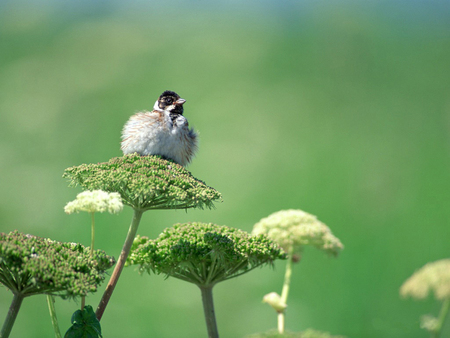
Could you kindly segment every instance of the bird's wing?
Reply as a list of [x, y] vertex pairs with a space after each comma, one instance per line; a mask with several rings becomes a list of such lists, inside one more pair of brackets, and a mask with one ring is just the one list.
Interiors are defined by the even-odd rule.
[[136, 138], [140, 138], [142, 133], [146, 133], [159, 127], [164, 125], [164, 114], [162, 111], [154, 110], [152, 111], [147, 111], [139, 112], [130, 117], [130, 118], [124, 126], [122, 133], [122, 142], [121, 149], [123, 150], [129, 146]]

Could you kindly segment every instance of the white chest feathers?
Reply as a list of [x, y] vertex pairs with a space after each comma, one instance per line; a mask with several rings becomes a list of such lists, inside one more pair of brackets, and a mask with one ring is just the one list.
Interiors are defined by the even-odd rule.
[[132, 116], [125, 125], [122, 132], [122, 144], [121, 148], [124, 154], [137, 153], [141, 155], [159, 155], [166, 158], [171, 159], [184, 166], [190, 162], [197, 148], [197, 135], [193, 129], [189, 129], [189, 125], [187, 119], [182, 115], [178, 115], [173, 122], [168, 112], [159, 110], [148, 111], [140, 112]]

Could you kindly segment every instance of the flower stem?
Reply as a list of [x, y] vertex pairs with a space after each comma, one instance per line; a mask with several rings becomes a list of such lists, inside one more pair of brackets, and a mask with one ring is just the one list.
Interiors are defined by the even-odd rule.
[[440, 336], [440, 332], [447, 316], [450, 308], [450, 298], [448, 298], [444, 300], [444, 301], [441, 308], [438, 319], [438, 323], [435, 330], [434, 329], [434, 334], [432, 337], [438, 338]]
[[55, 301], [55, 297], [51, 295], [47, 295], [47, 301], [49, 309], [50, 315], [52, 322], [53, 327], [55, 334], [55, 338], [61, 338], [61, 335], [59, 327], [55, 309], [55, 304], [54, 306]]
[[95, 235], [95, 213], [93, 212], [91, 212], [91, 240], [90, 253], [91, 257], [92, 257], [94, 249]]
[[14, 294], [14, 296], [11, 304], [6, 318], [1, 331], [0, 333], [0, 337], [4, 338], [8, 338], [12, 329], [13, 326], [24, 297], [23, 295], [19, 294]]
[[113, 292], [125, 263], [130, 251], [133, 242], [136, 235], [137, 231], [142, 215], [144, 211], [142, 210], [134, 209], [133, 217], [128, 232], [127, 236], [125, 241], [120, 255], [102, 298], [96, 311], [96, 315], [98, 320], [100, 321]]
[[[281, 302], [287, 305], [287, 301], [289, 290], [292, 271], [292, 266], [294, 249], [293, 244], [289, 249], [288, 251], [286, 268], [284, 282], [282, 290], [281, 298]], [[282, 334], [284, 332], [285, 314], [285, 310], [283, 310], [278, 313], [278, 332]]]
[[[90, 212], [91, 216], [91, 238], [90, 253], [90, 257], [92, 258], [94, 250], [95, 236], [95, 212]], [[83, 296], [81, 298], [81, 311], [83, 311], [86, 302], [85, 298], [87, 297]]]
[[278, 332], [281, 334], [285, 333], [284, 332], [284, 324], [285, 314], [284, 310], [277, 312], [278, 318]]
[[212, 290], [212, 286], [210, 287], [200, 287], [205, 318], [208, 334], [208, 338], [217, 338], [219, 337], [216, 320], [214, 308]]

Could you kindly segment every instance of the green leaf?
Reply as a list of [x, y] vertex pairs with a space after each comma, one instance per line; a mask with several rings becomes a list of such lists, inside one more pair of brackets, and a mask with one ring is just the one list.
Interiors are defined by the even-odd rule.
[[69, 328], [64, 337], [67, 338], [102, 338], [100, 322], [98, 321], [92, 306], [88, 305], [82, 310], [78, 310], [73, 313], [71, 320], [72, 326]]

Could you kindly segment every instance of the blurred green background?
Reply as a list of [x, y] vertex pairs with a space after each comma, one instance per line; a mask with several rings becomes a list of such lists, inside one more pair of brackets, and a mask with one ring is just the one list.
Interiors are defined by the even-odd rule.
[[[138, 233], [155, 238], [164, 228], [178, 222], [199, 221], [222, 224], [250, 231], [256, 221], [280, 209], [299, 208], [318, 216], [346, 246], [337, 260], [314, 250], [306, 250], [302, 262], [294, 268], [286, 327], [295, 332], [309, 327], [355, 338], [428, 337], [418, 326], [421, 314], [438, 314], [439, 304], [432, 300], [425, 301], [401, 300], [397, 292], [405, 279], [426, 263], [449, 256], [450, 216], [450, 3], [446, 1], [249, 1], [245, 2], [169, 1], [156, 3], [148, 1], [0, 1], [0, 232], [16, 230], [62, 241], [90, 243], [90, 220], [88, 214], [65, 215], [62, 207], [81, 190], [70, 188], [61, 176], [65, 168], [83, 163], [101, 162], [120, 155], [120, 130], [130, 115], [139, 110], [149, 109], [164, 89], [176, 90], [186, 100], [185, 115], [200, 134], [200, 150], [188, 170], [224, 195], [216, 210], [152, 211], [145, 213]], [[206, 337], [199, 290], [193, 285], [160, 276], [140, 275], [132, 268], [125, 269], [102, 320], [104, 337]], [[239, 337], [277, 327], [275, 312], [260, 301], [265, 293], [281, 290], [285, 262], [277, 262], [274, 270], [263, 268], [215, 287], [216, 313], [221, 337]], [[25, 299], [11, 337], [51, 337], [53, 333], [44, 295]], [[128, 207], [119, 216], [97, 215], [96, 247], [118, 258], [132, 214]], [[62, 332], [69, 328], [71, 315], [79, 306], [79, 302], [58, 300], [56, 304]], [[12, 296], [8, 290], [0, 287], [0, 321], [5, 318]], [[96, 308], [104, 288], [86, 300]], [[450, 322], [442, 335], [450, 336]]]

